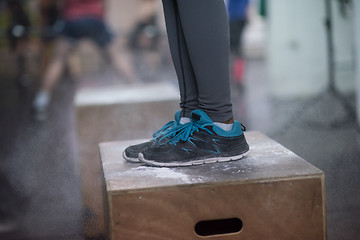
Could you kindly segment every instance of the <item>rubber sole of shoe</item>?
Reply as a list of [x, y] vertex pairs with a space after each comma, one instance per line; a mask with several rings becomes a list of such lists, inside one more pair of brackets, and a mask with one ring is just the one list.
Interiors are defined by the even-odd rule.
[[142, 162], [148, 165], [154, 166], [157, 167], [179, 167], [194, 166], [206, 164], [215, 163], [227, 162], [240, 160], [241, 159], [248, 154], [250, 150], [247, 151], [239, 155], [227, 157], [218, 157], [203, 159], [192, 160], [185, 162], [172, 162], [164, 163], [145, 159], [142, 153], [140, 153], [138, 158], [140, 162]]
[[129, 162], [134, 163], [140, 163], [142, 162], [138, 159], [140, 158], [133, 158], [126, 156], [126, 155], [125, 151], [123, 151], [123, 155], [122, 153], [124, 159]]

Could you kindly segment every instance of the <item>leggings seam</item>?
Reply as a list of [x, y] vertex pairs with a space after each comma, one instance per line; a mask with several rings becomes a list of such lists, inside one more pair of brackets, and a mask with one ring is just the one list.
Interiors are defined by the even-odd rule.
[[[183, 105], [185, 104], [186, 100], [186, 91], [185, 74], [183, 64], [183, 60], [182, 56], [180, 42], [181, 44], [180, 33], [181, 29], [179, 29], [180, 19], [179, 10], [177, 2], [175, 0], [176, 14], [176, 28], [178, 44], [178, 49], [180, 64], [182, 76], [182, 80], [183, 90], [184, 100]], [[185, 112], [183, 111], [182, 112], [182, 116], [184, 116]], [[181, 109], [183, 110], [185, 109]]]

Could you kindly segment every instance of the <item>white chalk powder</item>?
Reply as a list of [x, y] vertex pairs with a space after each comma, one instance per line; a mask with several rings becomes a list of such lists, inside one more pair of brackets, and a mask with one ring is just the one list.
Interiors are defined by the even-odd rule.
[[155, 167], [139, 166], [139, 167], [128, 170], [124, 172], [119, 173], [117, 174], [121, 176], [142, 177], [154, 177], [164, 179], [169, 179], [180, 180], [183, 182], [189, 183], [190, 181], [189, 177], [185, 174], [177, 172], [169, 168], [165, 168], [165, 167], [161, 168]]

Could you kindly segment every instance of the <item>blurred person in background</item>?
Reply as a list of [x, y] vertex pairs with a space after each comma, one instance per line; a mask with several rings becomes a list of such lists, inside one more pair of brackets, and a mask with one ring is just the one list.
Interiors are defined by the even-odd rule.
[[157, 78], [156, 74], [156, 70], [161, 66], [162, 60], [160, 45], [161, 45], [161, 30], [158, 24], [157, 0], [141, 0], [141, 4], [138, 13], [138, 18], [135, 23], [130, 33], [128, 41], [128, 45], [131, 50], [135, 56], [134, 62], [134, 66], [138, 68], [137, 70], [142, 76], [143, 80], [148, 80], [153, 77]]
[[16, 56], [17, 68], [17, 83], [19, 87], [27, 87], [30, 85], [31, 81], [29, 73], [28, 54], [28, 48], [30, 27], [30, 23], [28, 15], [24, 9], [24, 5], [25, 1], [21, 0], [7, 0], [6, 2], [9, 15], [10, 19], [9, 24], [7, 30], [7, 36], [10, 46]]
[[60, 20], [60, 13], [58, 4], [58, 0], [39, 0], [40, 16], [40, 31], [41, 45], [42, 43], [41, 50], [41, 60], [40, 64], [41, 76], [45, 74], [44, 70], [47, 68], [51, 59], [53, 52], [54, 44], [58, 31], [56, 23]]
[[243, 84], [245, 73], [245, 63], [243, 49], [243, 35], [244, 29], [247, 23], [249, 0], [225, 0], [227, 6], [227, 10], [229, 19], [230, 35], [230, 52], [232, 61], [231, 66], [231, 77], [234, 83], [241, 85]]
[[104, 20], [105, 8], [104, 0], [65, 0], [57, 2], [61, 16], [61, 21], [57, 21], [54, 26], [58, 33], [58, 36], [55, 41], [54, 52], [53, 56], [48, 66], [45, 71], [42, 79], [40, 88], [37, 93], [33, 102], [33, 107], [35, 114], [35, 118], [39, 120], [46, 120], [46, 113], [50, 103], [51, 95], [65, 68], [67, 59], [79, 40], [84, 39], [90, 39], [100, 48], [106, 52], [117, 71], [123, 74], [127, 80], [133, 83], [137, 82], [137, 79], [130, 63], [120, 56], [117, 45], [114, 40], [114, 36], [107, 25]]

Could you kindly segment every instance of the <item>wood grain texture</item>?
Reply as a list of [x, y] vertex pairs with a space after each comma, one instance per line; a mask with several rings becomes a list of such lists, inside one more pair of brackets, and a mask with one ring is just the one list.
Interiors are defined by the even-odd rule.
[[113, 224], [112, 229], [112, 239], [137, 240], [141, 239], [156, 240], [169, 239], [173, 240], [196, 239], [203, 239], [194, 232], [194, 226], [198, 221], [238, 217], [243, 221], [243, 230], [237, 234], [208, 237], [210, 239], [254, 239], [295, 240], [299, 239], [314, 240], [325, 239], [324, 233], [321, 177], [313, 178], [246, 184], [233, 184], [221, 186], [191, 187], [158, 190], [138, 193], [116, 194], [111, 196]]

